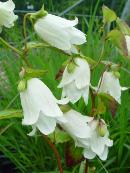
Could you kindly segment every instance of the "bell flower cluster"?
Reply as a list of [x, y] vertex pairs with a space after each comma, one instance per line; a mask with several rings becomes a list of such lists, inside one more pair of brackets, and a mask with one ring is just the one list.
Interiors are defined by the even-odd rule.
[[75, 58], [74, 61], [75, 66], [72, 72], [68, 72], [68, 64], [66, 67], [63, 73], [62, 79], [58, 87], [59, 88], [63, 88], [62, 92], [62, 96], [63, 98], [65, 97], [69, 98], [70, 102], [75, 103], [76, 103], [82, 96], [84, 100], [86, 105], [87, 105], [88, 101], [89, 94], [90, 76], [90, 68], [86, 60], [84, 59], [79, 58]]
[[14, 14], [14, 11], [13, 13], [15, 6], [15, 5], [12, 0], [9, 0], [5, 2], [0, 2], [0, 32], [2, 31], [2, 27], [4, 26], [8, 28], [12, 28], [10, 27], [14, 26], [14, 22], [17, 20], [18, 16]]
[[69, 112], [64, 113], [64, 117], [66, 118], [66, 122], [61, 122], [60, 124], [63, 129], [68, 132], [70, 136], [74, 139], [75, 143], [76, 146], [84, 148], [83, 149], [83, 153], [84, 157], [88, 159], [92, 159], [96, 157], [96, 154], [101, 160], [105, 160], [107, 159], [108, 151], [108, 147], [110, 147], [113, 145], [113, 141], [109, 139], [109, 132], [107, 128], [107, 126], [104, 120], [100, 119], [95, 119], [92, 117], [85, 116], [74, 110], [67, 111]]

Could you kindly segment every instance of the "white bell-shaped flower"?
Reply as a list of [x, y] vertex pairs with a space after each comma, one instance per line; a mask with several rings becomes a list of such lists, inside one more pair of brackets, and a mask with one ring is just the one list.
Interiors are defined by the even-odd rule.
[[4, 26], [8, 28], [12, 27], [13, 25], [14, 27], [14, 21], [17, 20], [18, 16], [14, 14], [13, 9], [14, 11], [15, 5], [12, 0], [9, 0], [5, 2], [0, 2], [0, 32], [2, 31], [2, 27]]
[[78, 101], [82, 96], [87, 106], [89, 94], [90, 76], [90, 68], [86, 60], [80, 58], [76, 58], [75, 60], [75, 64], [76, 64], [75, 68], [73, 72], [69, 73], [67, 68], [68, 66], [64, 70], [62, 79], [58, 87], [61, 88], [63, 88], [62, 93], [62, 97], [68, 97], [70, 101], [70, 102], [74, 103]]
[[120, 85], [119, 79], [112, 73], [114, 72], [109, 72], [105, 71], [103, 74], [102, 78], [99, 80], [98, 88], [97, 89], [99, 93], [104, 93], [108, 94], [114, 98], [120, 105], [121, 101], [121, 90], [123, 89]]
[[[93, 159], [97, 154], [101, 160], [105, 160], [107, 159], [108, 151], [108, 147], [111, 147], [113, 145], [113, 141], [109, 139], [109, 131], [108, 131], [106, 123], [101, 119], [102, 120], [97, 120], [93, 119], [93, 120], [88, 122], [88, 124], [91, 129], [91, 138], [88, 139], [89, 147], [85, 147], [84, 151], [83, 153], [85, 158], [89, 159]], [[99, 129], [100, 127], [100, 131]]]
[[88, 119], [88, 117], [83, 115], [80, 113], [72, 109], [71, 110], [65, 113], [64, 112], [64, 116], [66, 120], [66, 122], [61, 122], [59, 123], [64, 130], [67, 131], [70, 136], [74, 139], [76, 147], [79, 143], [83, 145], [88, 146], [88, 142], [87, 139], [91, 137], [91, 130], [89, 126], [87, 125]]
[[34, 25], [34, 28], [36, 32], [39, 36], [42, 39], [46, 42], [50, 44], [52, 46], [58, 48], [62, 50], [71, 52], [71, 49], [73, 52], [72, 46], [75, 45], [80, 45], [86, 42], [86, 38], [84, 33], [74, 27], [74, 26], [78, 24], [78, 20], [77, 18], [74, 20], [68, 20], [51, 14], [47, 14], [47, 15], [41, 18], [37, 19], [37, 20]]
[[128, 56], [130, 56], [130, 36], [127, 35], [125, 36], [127, 48], [128, 52]]
[[58, 105], [58, 103], [61, 104], [66, 104], [67, 102], [67, 100], [61, 100], [58, 101], [54, 96], [50, 90], [42, 81], [37, 78], [33, 78], [27, 81], [27, 88], [22, 92], [20, 92], [21, 103], [22, 105], [23, 110], [24, 118], [22, 122], [23, 125], [32, 125], [33, 129], [33, 132], [29, 135], [32, 135], [35, 131], [37, 127], [43, 134], [47, 135], [51, 133], [55, 130], [56, 125], [56, 121], [65, 121], [63, 114]]

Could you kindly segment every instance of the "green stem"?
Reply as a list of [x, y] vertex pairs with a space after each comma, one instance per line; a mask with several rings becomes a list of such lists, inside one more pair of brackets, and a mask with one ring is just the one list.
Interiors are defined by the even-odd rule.
[[26, 65], [30, 67], [30, 65], [27, 59], [25, 58], [24, 53], [13, 46], [11, 45], [6, 41], [2, 38], [0, 36], [0, 42], [5, 46], [11, 49], [12, 50], [14, 50], [12, 51], [19, 55], [21, 59], [25, 62]]
[[23, 25], [23, 29], [24, 39], [25, 48], [25, 52], [27, 52], [27, 34], [26, 25], [28, 16], [30, 16], [30, 13], [28, 13], [24, 15]]
[[6, 46], [12, 50], [20, 56], [24, 55], [23, 54], [21, 51], [11, 45], [2, 38], [0, 36], [0, 42], [5, 46]]

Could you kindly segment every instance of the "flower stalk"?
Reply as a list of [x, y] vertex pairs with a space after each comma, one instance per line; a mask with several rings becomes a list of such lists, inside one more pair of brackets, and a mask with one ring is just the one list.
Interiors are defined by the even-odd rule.
[[55, 146], [51, 141], [46, 135], [43, 135], [44, 138], [49, 145], [53, 151], [57, 160], [59, 171], [59, 173], [63, 173], [63, 170], [61, 160], [60, 155], [58, 151]]

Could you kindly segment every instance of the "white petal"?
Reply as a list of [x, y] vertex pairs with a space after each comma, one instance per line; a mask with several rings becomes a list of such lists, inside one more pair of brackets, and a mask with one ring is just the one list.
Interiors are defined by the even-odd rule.
[[121, 90], [124, 91], [130, 89], [127, 87], [121, 87]]
[[84, 33], [77, 29], [73, 27], [71, 28], [67, 28], [66, 30], [70, 36], [70, 40], [71, 44], [80, 45], [85, 43], [86, 41], [86, 37]]
[[36, 130], [37, 130], [35, 125], [31, 127], [33, 128], [32, 131], [27, 135], [30, 136], [34, 136], [36, 134]]
[[82, 96], [86, 105], [88, 104], [89, 94], [89, 86], [86, 86], [83, 90]]
[[43, 82], [36, 78], [32, 78], [34, 79], [30, 79], [27, 83], [27, 89], [23, 92], [20, 93], [21, 102], [23, 109], [24, 115], [23, 124], [26, 125], [31, 125], [36, 123], [38, 119], [40, 111], [42, 111], [46, 116], [55, 117], [63, 116], [63, 114], [56, 102], [57, 102], [56, 98], [54, 97], [52, 93], [49, 89]]
[[94, 159], [96, 155], [90, 148], [85, 148], [83, 154], [85, 158], [90, 159]]
[[[110, 95], [120, 104], [121, 102], [121, 89], [119, 81], [119, 79], [114, 76], [112, 72], [104, 72], [102, 79], [102, 80], [99, 90], [100, 94], [102, 91], [102, 93], [106, 93]], [[99, 82], [100, 84], [100, 81]]]
[[14, 21], [19, 17], [16, 15], [15, 15], [13, 11], [15, 7], [15, 5], [12, 0], [8, 0], [7, 2], [0, 2], [0, 25], [3, 26], [7, 27], [8, 28], [12, 27], [14, 25]]
[[111, 140], [108, 138], [106, 138], [105, 142], [106, 140], [105, 144], [109, 147], [113, 146], [113, 140]]
[[99, 155], [99, 158], [104, 161], [107, 159], [108, 151], [108, 147], [105, 147], [102, 155]]
[[74, 103], [73, 104], [77, 102], [81, 97], [82, 93], [82, 90], [77, 89], [74, 82], [71, 83], [63, 87], [63, 92], [66, 96], [67, 97], [69, 98], [70, 102]]
[[45, 116], [43, 113], [40, 113], [40, 115], [36, 124], [37, 128], [41, 131], [40, 132], [46, 135], [50, 134], [51, 133], [55, 130], [56, 124], [56, 120], [54, 118]]
[[130, 54], [130, 36], [126, 35], [125, 37], [127, 46], [129, 56]]
[[74, 80], [75, 80], [75, 72], [71, 73], [68, 72], [67, 67], [66, 67], [63, 73], [62, 79], [59, 85], [58, 84], [58, 88], [61, 88], [66, 85], [70, 83]]
[[0, 2], [0, 8], [4, 8], [9, 11], [13, 11], [15, 7], [15, 5], [12, 0], [9, 0], [5, 2]]
[[[55, 117], [62, 116], [63, 114], [58, 106], [56, 102], [56, 99], [50, 90], [43, 82], [36, 78], [34, 78], [28, 81], [28, 86], [27, 88], [29, 93], [32, 100], [33, 102], [34, 100], [35, 106], [35, 107], [39, 107], [37, 108], [42, 111], [46, 116], [50, 116]], [[33, 94], [33, 98], [32, 96]]]
[[103, 137], [97, 136], [99, 135], [95, 132], [97, 131], [93, 132], [93, 134], [91, 138], [91, 143], [90, 144], [92, 151], [96, 153], [97, 155], [101, 155], [103, 153], [105, 146], [105, 141]]
[[67, 119], [67, 123], [62, 123], [61, 125], [70, 135], [75, 136], [81, 138], [89, 138], [91, 134], [89, 126], [87, 124], [85, 119], [83, 115], [80, 114], [80, 113], [73, 110], [72, 110], [68, 111], [68, 112], [64, 114], [66, 119]]
[[47, 22], [49, 22], [53, 27], [53, 25], [57, 26], [61, 28], [65, 28], [72, 27], [78, 24], [78, 18], [75, 18], [75, 20], [68, 20], [64, 18], [50, 14], [48, 14], [45, 18], [44, 16], [44, 21]]
[[90, 84], [90, 68], [86, 60], [80, 58], [76, 58], [76, 63], [78, 66], [76, 69], [75, 74], [76, 72], [75, 77], [76, 75], [75, 82], [78, 89], [84, 88], [86, 86]]
[[60, 100], [56, 100], [57, 103], [63, 105], [67, 104], [69, 102], [69, 98], [63, 98]]
[[60, 49], [65, 50], [69, 50], [71, 47], [71, 42], [70, 44], [68, 33], [63, 29], [59, 28], [59, 27], [54, 25], [49, 22], [51, 21], [45, 20], [46, 18], [47, 17], [40, 19], [38, 19], [34, 26], [34, 28], [36, 32], [39, 36], [42, 39], [47, 42], [51, 45]]
[[79, 53], [77, 48], [75, 48], [77, 47], [73, 45], [72, 44], [70, 49], [65, 51], [66, 53], [71, 55], [74, 54], [78, 54]]
[[31, 98], [27, 91], [23, 92], [20, 93], [21, 102], [23, 110], [24, 118], [22, 121], [22, 124], [25, 125], [31, 125], [36, 123], [39, 115], [39, 111], [40, 113], [39, 109], [35, 104]]

